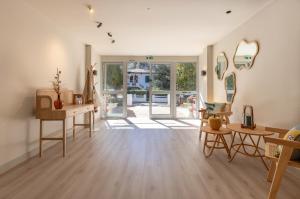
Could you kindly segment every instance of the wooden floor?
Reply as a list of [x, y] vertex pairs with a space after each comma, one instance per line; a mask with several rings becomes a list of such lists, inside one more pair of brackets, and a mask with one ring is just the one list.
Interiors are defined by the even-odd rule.
[[[202, 152], [202, 145], [198, 140], [198, 130], [184, 122], [173, 123], [165, 121], [158, 125], [146, 125], [144, 129], [142, 124], [128, 124], [122, 121], [113, 122], [101, 121], [94, 127], [99, 130], [94, 132], [92, 138], [88, 138], [88, 133], [83, 131], [79, 132], [76, 140], [68, 139], [67, 156], [63, 159], [61, 155], [62, 147], [60, 143], [44, 152], [43, 158], [33, 158], [8, 172], [0, 177], [0, 198], [39, 199], [79, 198], [116, 199], [212, 199], [241, 199], [254, 198], [261, 199], [266, 198], [270, 184], [265, 179], [267, 173], [259, 159], [251, 159], [239, 156], [232, 162], [228, 164], [225, 152], [220, 150], [215, 152], [209, 159], [205, 158]], [[283, 199], [300, 198], [300, 171], [289, 169], [284, 177], [278, 197]]]

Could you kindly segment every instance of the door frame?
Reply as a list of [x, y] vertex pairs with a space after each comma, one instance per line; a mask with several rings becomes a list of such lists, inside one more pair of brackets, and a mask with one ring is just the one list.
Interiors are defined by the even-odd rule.
[[[101, 62], [100, 73], [100, 93], [102, 105], [100, 109], [101, 118], [127, 118], [127, 80], [128, 76], [127, 72], [128, 67], [128, 63], [133, 62], [148, 62], [150, 65], [150, 72], [152, 72], [151, 67], [152, 64], [170, 64], [171, 77], [170, 82], [170, 98], [171, 102], [170, 106], [170, 115], [156, 115], [160, 117], [151, 117], [150, 109], [151, 103], [149, 103], [149, 118], [154, 119], [158, 118], [183, 119], [191, 119], [187, 118], [176, 117], [176, 63], [195, 63], [196, 69], [196, 96], [197, 94], [196, 101], [196, 108], [199, 108], [200, 103], [199, 102], [200, 99], [199, 84], [200, 73], [199, 68], [199, 60], [196, 60], [195, 57], [190, 56], [184, 57], [175, 57], [175, 61], [165, 61], [168, 60], [172, 60], [173, 57], [168, 58], [167, 56], [162, 58], [158, 57], [154, 57], [154, 60], [149, 60], [144, 56], [103, 56], [105, 60]], [[106, 76], [104, 69], [105, 64], [122, 64], [123, 68], [123, 91], [109, 91], [111, 92], [104, 91], [104, 73]], [[106, 94], [120, 94], [120, 92], [123, 96], [123, 115], [119, 117], [107, 117], [105, 110], [106, 104], [104, 96]], [[152, 102], [152, 97], [150, 92], [152, 81], [150, 84], [149, 93], [150, 99]], [[199, 114], [196, 110], [196, 118], [198, 118]], [[103, 57], [101, 55], [100, 59]]]

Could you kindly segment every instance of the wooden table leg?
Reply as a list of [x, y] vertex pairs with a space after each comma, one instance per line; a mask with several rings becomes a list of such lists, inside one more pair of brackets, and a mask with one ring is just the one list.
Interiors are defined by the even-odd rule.
[[227, 153], [229, 160], [231, 157], [230, 150], [229, 149], [226, 141], [223, 135], [220, 135], [221, 140], [224, 146]]
[[43, 132], [43, 128], [42, 123], [43, 125], [43, 121], [44, 120], [40, 119], [40, 133], [39, 148], [39, 156], [42, 157], [42, 142]]
[[247, 136], [246, 134], [243, 139], [242, 136], [241, 137], [240, 133], [237, 133], [240, 135], [241, 141], [241, 142], [238, 147], [229, 161], [230, 163], [234, 158], [235, 156], [238, 152], [241, 146], [244, 145], [244, 142]]
[[232, 148], [235, 140], [236, 133], [235, 131], [231, 141], [230, 150], [230, 152]]
[[89, 114], [89, 137], [91, 137], [92, 129], [92, 111], [90, 111]]
[[93, 119], [93, 121], [92, 126], [94, 130], [95, 122], [95, 111], [93, 111], [92, 113]]
[[65, 157], [66, 153], [66, 121], [64, 118], [63, 123], [63, 157]]
[[73, 116], [73, 140], [75, 140], [75, 116]]
[[[243, 149], [245, 154], [248, 154], [245, 147], [244, 142], [245, 141], [243, 141], [242, 141], [241, 145], [242, 143], [242, 147]], [[246, 140], [247, 136], [251, 137], [249, 136], [251, 135], [245, 134], [245, 136], [243, 139], [242, 137], [240, 132], [239, 134], [240, 140], [242, 140], [244, 140], [242, 139]]]
[[261, 159], [263, 163], [267, 170], [269, 170], [269, 168], [264, 159], [263, 160], [264, 155], [261, 154], [259, 150], [259, 144], [261, 137], [260, 135], [257, 142], [258, 143], [255, 143], [252, 137], [250, 136], [252, 135], [249, 136], [252, 143], [255, 147], [255, 150], [253, 155], [255, 156], [257, 152], [258, 155]]
[[[219, 135], [216, 135], [215, 138], [213, 145], [210, 149], [211, 150], [207, 153], [209, 154], [206, 154], [205, 147], [207, 144], [207, 139], [206, 142], [204, 145], [204, 154], [206, 158], [207, 156], [207, 158], [211, 156], [215, 148], [216, 144], [216, 142], [217, 144], [220, 138]], [[207, 137], [207, 132], [206, 135]]]

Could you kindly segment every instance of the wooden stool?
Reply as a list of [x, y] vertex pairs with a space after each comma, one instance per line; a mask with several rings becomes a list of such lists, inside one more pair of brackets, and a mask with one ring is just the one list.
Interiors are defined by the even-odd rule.
[[[229, 159], [231, 158], [230, 151], [228, 146], [224, 137], [224, 135], [229, 134], [229, 135], [231, 134], [231, 130], [226, 128], [222, 128], [222, 127], [218, 130], [214, 130], [212, 129], [208, 126], [203, 126], [205, 127], [201, 127], [202, 132], [206, 133], [205, 134], [205, 137], [203, 149], [203, 154], [204, 152], [205, 157], [210, 157], [215, 149], [225, 149], [227, 153]], [[215, 138], [214, 140], [208, 140], [208, 134], [212, 134], [216, 137]], [[209, 149], [208, 153], [206, 153], [206, 148], [208, 148]], [[209, 143], [214, 143], [211, 145], [207, 144]], [[217, 145], [218, 143], [218, 146], [215, 146]], [[220, 145], [221, 143], [221, 146], [219, 146]]]

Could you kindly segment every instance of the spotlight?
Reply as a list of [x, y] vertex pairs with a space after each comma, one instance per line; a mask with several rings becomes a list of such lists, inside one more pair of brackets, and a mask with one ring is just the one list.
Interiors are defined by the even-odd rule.
[[107, 35], [110, 37], [112, 37], [112, 33], [111, 32], [107, 32]]
[[97, 24], [97, 28], [99, 28], [104, 24], [101, 22], [97, 21], [96, 24]]
[[228, 10], [224, 13], [229, 14], [233, 11], [229, 10]]

